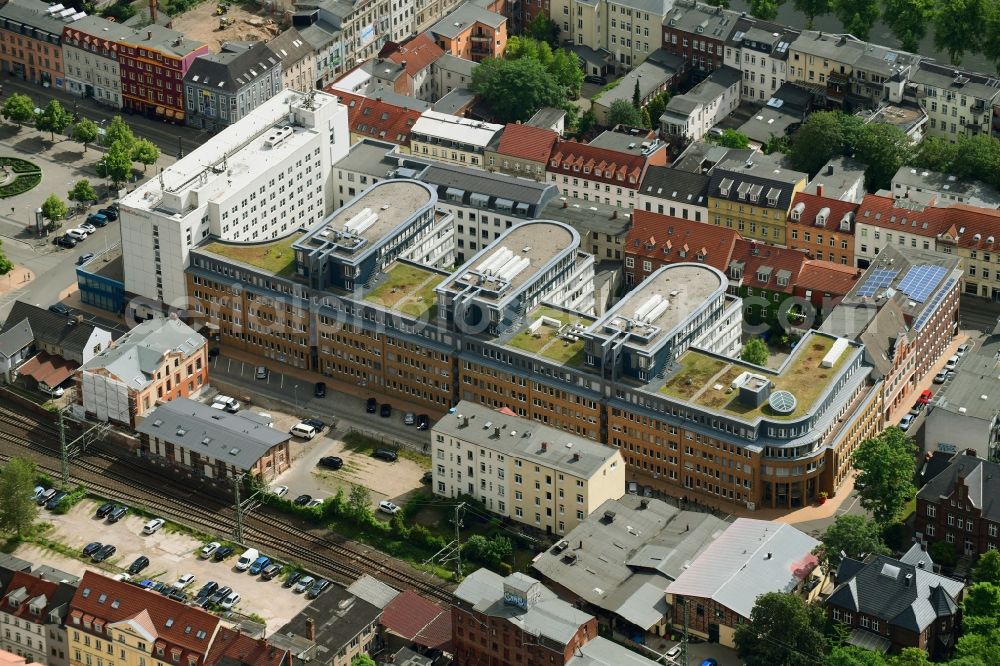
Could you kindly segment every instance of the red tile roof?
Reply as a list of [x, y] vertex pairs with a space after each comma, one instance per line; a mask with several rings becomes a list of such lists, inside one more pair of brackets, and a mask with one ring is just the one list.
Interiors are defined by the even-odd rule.
[[861, 270], [849, 266], [823, 260], [808, 259], [804, 262], [795, 284], [799, 291], [807, 289], [817, 292], [828, 293], [832, 295], [846, 295], [857, 281], [861, 274]]
[[187, 666], [189, 656], [195, 656], [199, 664], [203, 664], [220, 623], [219, 618], [200, 609], [180, 603], [130, 584], [87, 571], [84, 575], [72, 600], [67, 624], [77, 625], [77, 617], [85, 623], [99, 621], [103, 624], [132, 622], [153, 635], [151, 640], [167, 654], [176, 649], [182, 651], [181, 665]]
[[[824, 208], [828, 209], [825, 227], [843, 233], [854, 233], [854, 219], [860, 204], [798, 191], [793, 198], [789, 219], [792, 223], [791, 215], [798, 211], [799, 215], [798, 223], [817, 226], [817, 216]], [[851, 214], [851, 223], [848, 230], [840, 230], [840, 223], [846, 214]]]
[[330, 93], [340, 98], [341, 103], [348, 107], [349, 129], [353, 133], [409, 147], [410, 142], [410, 133], [414, 124], [420, 116], [420, 112], [378, 100], [339, 90], [327, 89]]
[[221, 627], [215, 637], [208, 658], [207, 664], [238, 664], [248, 666], [281, 666], [288, 656], [288, 650], [276, 647], [267, 640], [259, 640], [237, 632], [225, 627]]
[[[48, 619], [46, 613], [53, 602], [59, 584], [45, 580], [25, 572], [19, 572], [13, 574], [0, 600], [6, 613], [40, 625]], [[26, 595], [15, 610], [10, 607], [9, 595], [21, 588], [25, 588]], [[37, 615], [30, 612], [29, 607], [31, 601], [42, 595], [46, 596], [47, 603]]]
[[[633, 213], [632, 227], [626, 236], [626, 253], [653, 258], [664, 263], [696, 261], [698, 253], [704, 256], [703, 263], [726, 272], [736, 242], [740, 237], [739, 233], [732, 229], [636, 209]], [[687, 257], [680, 257], [680, 250], [688, 246]]]
[[386, 606], [379, 622], [389, 630], [405, 639], [429, 648], [439, 648], [451, 641], [451, 621], [450, 610], [444, 610], [432, 602], [410, 590], [404, 590], [399, 594]]
[[[731, 260], [743, 262], [742, 279], [742, 287], [763, 288], [773, 292], [793, 293], [796, 281], [808, 256], [804, 250], [773, 247], [745, 239], [740, 238], [736, 241]], [[779, 271], [786, 271], [790, 273], [787, 284], [779, 286], [777, 279]], [[765, 282], [758, 279], [759, 268], [772, 268]]]
[[558, 134], [551, 129], [535, 127], [523, 124], [508, 124], [503, 131], [497, 150], [497, 154], [543, 163], [547, 162], [558, 139]]
[[631, 154], [571, 141], [558, 141], [553, 149], [547, 168], [549, 173], [560, 174], [610, 184], [631, 189], [638, 189], [643, 175], [647, 160], [644, 156]]
[[987, 251], [1000, 252], [1000, 211], [961, 204], [946, 206], [922, 206], [908, 201], [904, 203], [885, 196], [867, 195], [858, 210], [856, 222], [887, 229], [897, 229], [901, 232], [932, 238], [937, 238], [965, 248]]
[[416, 75], [444, 55], [444, 51], [439, 47], [427, 33], [422, 33], [401, 44], [388, 44], [381, 50], [380, 55], [398, 64], [405, 63], [404, 70], [412, 77]]

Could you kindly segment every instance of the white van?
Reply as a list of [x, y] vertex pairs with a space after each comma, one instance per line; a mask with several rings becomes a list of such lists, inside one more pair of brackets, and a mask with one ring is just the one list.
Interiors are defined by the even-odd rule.
[[234, 398], [220, 394], [216, 396], [213, 401], [213, 407], [220, 408], [215, 405], [222, 405], [221, 408], [230, 413], [236, 413], [241, 407], [240, 403], [236, 400]]
[[290, 434], [304, 439], [311, 440], [316, 435], [317, 431], [313, 426], [300, 422], [290, 429]]
[[259, 556], [259, 550], [252, 548], [245, 551], [239, 558], [235, 566], [237, 570], [244, 571], [248, 569]]

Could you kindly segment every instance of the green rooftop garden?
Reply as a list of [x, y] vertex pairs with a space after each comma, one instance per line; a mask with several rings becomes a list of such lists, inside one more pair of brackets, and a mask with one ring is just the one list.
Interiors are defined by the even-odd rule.
[[365, 296], [366, 300], [417, 318], [430, 311], [429, 319], [434, 319], [437, 305], [435, 289], [445, 277], [437, 273], [411, 264], [395, 263], [386, 271], [387, 279]]
[[666, 382], [661, 391], [673, 397], [689, 400], [713, 377], [721, 371], [726, 365], [724, 361], [695, 352], [688, 352], [679, 359], [682, 368]]
[[303, 235], [300, 231], [281, 239], [267, 243], [260, 243], [252, 244], [217, 241], [204, 246], [200, 249], [249, 265], [254, 266], [279, 277], [289, 277], [295, 273], [295, 254], [291, 245]]
[[[541, 356], [560, 364], [576, 367], [582, 366], [585, 358], [584, 348], [585, 344], [583, 340], [570, 341], [563, 338], [559, 333], [562, 327], [578, 324], [588, 328], [593, 321], [591, 318], [562, 311], [544, 305], [536, 307], [525, 319], [528, 325], [507, 343], [511, 346]], [[549, 323], [543, 323], [531, 331], [531, 325], [543, 317], [560, 323], [558, 327]]]

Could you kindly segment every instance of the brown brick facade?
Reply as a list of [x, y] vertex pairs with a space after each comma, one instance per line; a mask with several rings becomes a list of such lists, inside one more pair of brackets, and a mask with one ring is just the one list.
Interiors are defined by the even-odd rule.
[[550, 641], [518, 629], [507, 618], [488, 616], [463, 605], [453, 607], [452, 618], [455, 665], [462, 666], [539, 666], [564, 665], [572, 659], [577, 648], [597, 636], [597, 620], [592, 616], [587, 623], [580, 626], [576, 633], [566, 645], [558, 645]]

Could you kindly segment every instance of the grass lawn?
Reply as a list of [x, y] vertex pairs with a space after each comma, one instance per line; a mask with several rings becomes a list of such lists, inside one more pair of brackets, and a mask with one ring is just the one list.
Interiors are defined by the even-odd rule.
[[709, 388], [698, 397], [695, 403], [714, 409], [719, 409], [729, 401], [734, 393], [731, 392], [727, 393], [730, 385], [739, 375], [746, 371], [744, 367], [736, 365], [732, 365], [712, 384], [719, 384], [723, 386], [723, 390], [717, 391], [713, 388]]
[[396, 448], [392, 445], [383, 443], [371, 437], [353, 431], [343, 435], [344, 448], [352, 452], [364, 455], [371, 455], [375, 448], [389, 448], [395, 450], [399, 457], [408, 459], [417, 463], [428, 470], [431, 465], [431, 457], [405, 447]]
[[664, 386], [660, 391], [673, 397], [689, 399], [703, 387], [709, 379], [722, 370], [726, 363], [718, 359], [694, 352], [689, 352], [680, 359], [681, 368]]
[[287, 277], [293, 274], [295, 270], [295, 255], [291, 245], [303, 235], [299, 233], [295, 233], [282, 239], [268, 243], [256, 244], [233, 244], [221, 242], [217, 242], [206, 245], [203, 249], [209, 252], [246, 264], [260, 268], [279, 277]]
[[439, 274], [406, 264], [398, 263], [388, 269], [386, 281], [366, 295], [365, 299], [399, 311], [414, 317], [418, 317], [437, 308], [437, 298], [434, 290], [444, 278]]
[[[584, 350], [585, 344], [583, 340], [571, 342], [558, 337], [558, 328], [543, 323], [533, 334], [527, 327], [516, 335], [508, 342], [510, 346], [539, 355], [561, 364], [577, 367], [582, 365], [585, 357]], [[588, 326], [592, 323], [592, 319], [575, 315], [546, 306], [538, 306], [525, 318], [529, 325], [542, 317], [558, 320], [563, 326], [577, 324]]]

